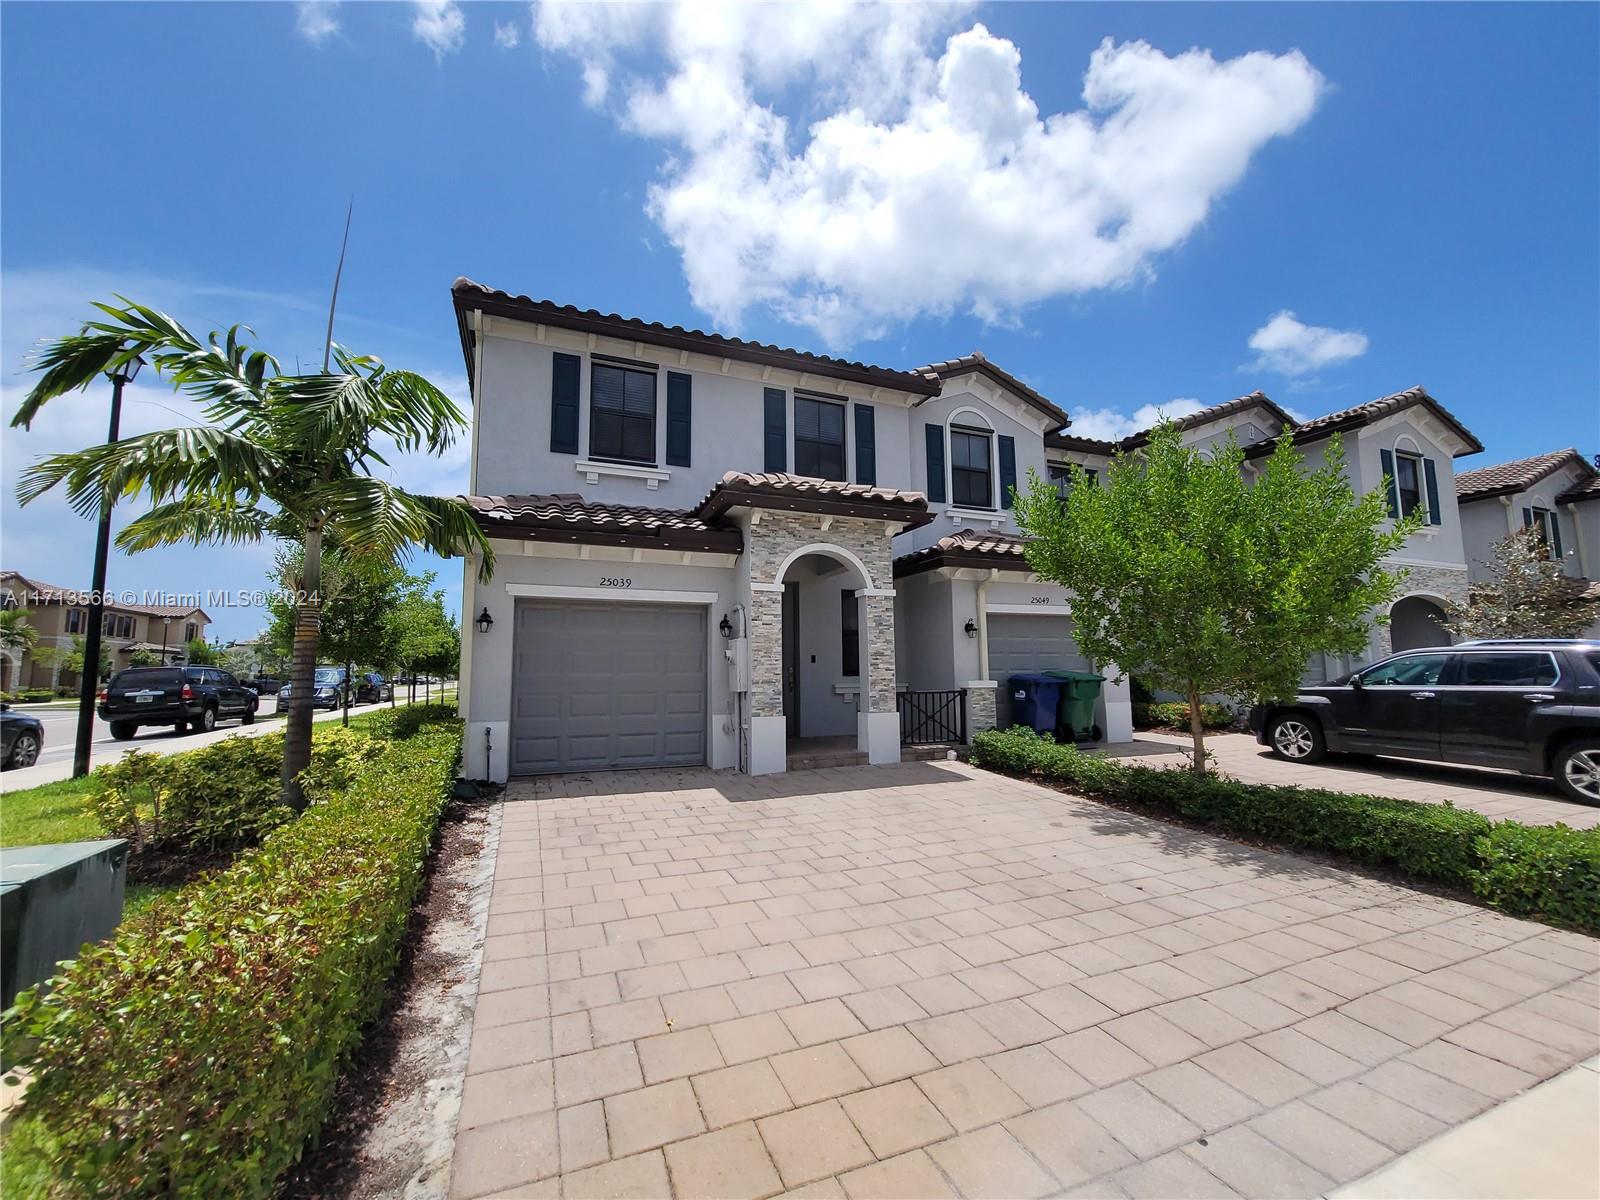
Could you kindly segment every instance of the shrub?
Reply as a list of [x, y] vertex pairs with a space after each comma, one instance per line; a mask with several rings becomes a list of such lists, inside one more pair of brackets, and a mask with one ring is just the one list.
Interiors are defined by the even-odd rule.
[[[1185, 702], [1157, 702], [1132, 705], [1132, 721], [1137, 728], [1174, 728], [1188, 730], [1190, 718], [1189, 705]], [[1202, 726], [1207, 730], [1229, 728], [1238, 723], [1234, 711], [1224, 705], [1201, 703]]]
[[1480, 868], [1473, 873], [1472, 888], [1478, 896], [1495, 907], [1600, 934], [1600, 829], [1574, 830], [1562, 825], [1530, 827], [1508, 821], [1499, 823], [1479, 841]]
[[422, 729], [434, 725], [448, 725], [455, 722], [456, 714], [453, 706], [412, 705], [374, 711], [366, 717], [368, 733], [374, 738], [409, 738]]
[[1600, 830], [1574, 831], [1564, 826], [1528, 827], [1509, 821], [1495, 823], [1480, 814], [1443, 805], [1295, 787], [1248, 784], [1213, 775], [1197, 776], [1186, 769], [1156, 769], [1085, 754], [1028, 729], [982, 732], [973, 738], [972, 762], [994, 770], [1066, 784], [1084, 794], [1171, 813], [1197, 824], [1295, 849], [1327, 852], [1360, 863], [1470, 890], [1497, 909], [1600, 933]]
[[[321, 801], [219, 872], [161, 898], [110, 941], [87, 949], [53, 981], [49, 993], [26, 992], [7, 1023], [10, 1041], [26, 1043], [18, 1060], [36, 1075], [14, 1119], [4, 1164], [9, 1193], [57, 1197], [264, 1197], [327, 1118], [337, 1078], [382, 1002], [460, 755], [460, 725], [431, 725], [412, 739], [381, 744], [377, 756], [345, 752], [312, 763], [306, 781]], [[333, 791], [324, 772], [349, 771], [348, 787]]]

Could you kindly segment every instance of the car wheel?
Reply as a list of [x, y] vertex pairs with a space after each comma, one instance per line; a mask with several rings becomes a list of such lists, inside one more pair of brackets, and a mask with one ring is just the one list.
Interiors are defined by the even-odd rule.
[[1567, 798], [1591, 805], [1600, 805], [1600, 739], [1588, 738], [1569, 743], [1558, 752], [1554, 764], [1554, 777], [1558, 790]]
[[17, 768], [24, 768], [32, 766], [37, 762], [40, 750], [40, 742], [36, 735], [23, 731], [16, 736], [7, 765]]
[[121, 721], [115, 721], [110, 723], [110, 732], [115, 740], [124, 741], [132, 739], [137, 731], [137, 726], [131, 722]]
[[215, 729], [217, 721], [217, 713], [213, 707], [208, 706], [203, 709], [200, 717], [194, 728], [196, 732], [209, 733]]
[[1326, 755], [1325, 739], [1317, 721], [1304, 713], [1292, 712], [1273, 718], [1269, 728], [1269, 743], [1274, 754], [1287, 761], [1302, 763], [1315, 763]]
[[254, 707], [247, 707], [242, 714], [240, 719], [242, 725], [249, 725], [253, 724], [256, 718], [256, 711]]

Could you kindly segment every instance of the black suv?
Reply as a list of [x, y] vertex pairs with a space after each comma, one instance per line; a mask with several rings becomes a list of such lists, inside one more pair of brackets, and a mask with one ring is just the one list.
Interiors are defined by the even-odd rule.
[[1329, 752], [1357, 752], [1515, 770], [1553, 778], [1560, 791], [1573, 800], [1600, 806], [1600, 642], [1569, 640], [1473, 641], [1403, 653], [1326, 684], [1303, 688], [1293, 701], [1259, 706], [1251, 712], [1251, 727], [1276, 756], [1295, 762], [1316, 762]]
[[212, 667], [176, 667], [131, 668], [119, 671], [99, 694], [98, 714], [110, 723], [111, 734], [118, 740], [130, 740], [141, 726], [170, 726], [180, 733], [190, 730], [208, 733], [221, 719], [238, 718], [243, 725], [253, 723], [259, 702], [256, 693], [242, 686], [231, 673]]

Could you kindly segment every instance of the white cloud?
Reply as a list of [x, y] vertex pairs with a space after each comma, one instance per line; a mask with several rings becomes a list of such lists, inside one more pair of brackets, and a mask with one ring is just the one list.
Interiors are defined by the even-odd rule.
[[[544, 3], [535, 12], [538, 43], [581, 63], [585, 101], [611, 109], [625, 129], [665, 144], [661, 175], [649, 192], [648, 211], [680, 252], [694, 302], [723, 326], [736, 327], [744, 310], [759, 305], [815, 329], [834, 347], [880, 335], [894, 322], [962, 310], [999, 321], [1044, 298], [1128, 284], [1151, 276], [1158, 255], [1180, 244], [1243, 176], [1261, 146], [1302, 126], [1315, 107], [1323, 79], [1299, 52], [1254, 52], [1220, 62], [1200, 48], [1170, 56], [1145, 43], [1103, 42], [1088, 59], [1080, 110], [1043, 115], [1021, 84], [1021, 51], [980, 24], [958, 32], [959, 8], [927, 5], [749, 5], [708, 11], [701, 5], [583, 5]], [[790, 116], [799, 96], [810, 106]]]
[[1367, 351], [1370, 340], [1360, 331], [1344, 331], [1301, 323], [1292, 311], [1284, 310], [1275, 314], [1248, 338], [1248, 346], [1259, 356], [1242, 370], [1266, 370], [1293, 377], [1308, 375], [1322, 368], [1338, 364], [1360, 356]]
[[300, 0], [296, 5], [296, 28], [300, 36], [318, 47], [341, 29], [337, 18], [338, 0]]
[[497, 45], [505, 49], [515, 49], [520, 43], [520, 32], [515, 22], [508, 22], [504, 23], [496, 22], [494, 28], [494, 40]]
[[1071, 424], [1067, 432], [1074, 436], [1111, 441], [1115, 441], [1155, 426], [1163, 419], [1178, 419], [1199, 411], [1206, 406], [1195, 398], [1176, 398], [1160, 404], [1147, 404], [1128, 414], [1109, 408], [1100, 409], [1076, 408], [1071, 411]]
[[414, 0], [414, 14], [412, 28], [414, 36], [432, 49], [439, 60], [445, 55], [459, 50], [464, 41], [465, 21], [463, 12], [453, 0]]

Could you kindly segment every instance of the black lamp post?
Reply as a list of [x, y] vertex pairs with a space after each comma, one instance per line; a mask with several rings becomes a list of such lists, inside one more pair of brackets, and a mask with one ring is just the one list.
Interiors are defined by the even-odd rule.
[[169, 629], [172, 619], [171, 617], [162, 617], [163, 638], [161, 654], [161, 666], [167, 666], [167, 646]]
[[[98, 528], [89, 607], [89, 622], [85, 640], [84, 662], [81, 674], [80, 701], [74, 754], [73, 779], [88, 774], [94, 724], [104, 612], [104, 596], [109, 549], [112, 497], [108, 492], [103, 498]], [[114, 385], [107, 444], [119, 441], [120, 410], [124, 385], [134, 379], [144, 362], [137, 354], [111, 365], [105, 372]]]

